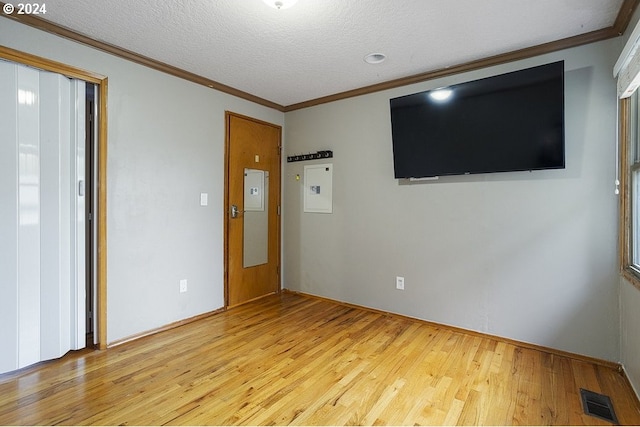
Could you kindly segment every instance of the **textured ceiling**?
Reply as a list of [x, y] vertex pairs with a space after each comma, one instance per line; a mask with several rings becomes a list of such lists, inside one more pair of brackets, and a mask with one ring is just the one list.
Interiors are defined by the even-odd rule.
[[[427, 72], [590, 32], [613, 26], [624, 0], [299, 0], [294, 7], [284, 10], [271, 9], [260, 0], [90, 0], [58, 0], [47, 4], [45, 19], [101, 41], [135, 52], [284, 106], [396, 79]], [[373, 65], [364, 62], [363, 57], [372, 51], [387, 54], [386, 62]]]

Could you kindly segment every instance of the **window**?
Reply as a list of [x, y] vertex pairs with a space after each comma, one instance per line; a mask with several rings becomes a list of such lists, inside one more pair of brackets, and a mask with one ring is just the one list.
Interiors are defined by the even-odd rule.
[[629, 129], [628, 134], [629, 138], [628, 145], [629, 168], [630, 206], [630, 241], [631, 245], [630, 250], [630, 263], [636, 271], [640, 271], [640, 243], [638, 238], [640, 213], [638, 207], [639, 207], [640, 163], [640, 153], [638, 139], [638, 126], [640, 122], [638, 119], [638, 92], [636, 91], [629, 101]]
[[629, 35], [621, 53], [613, 68], [613, 74], [616, 81], [617, 95], [620, 99], [619, 104], [619, 171], [620, 189], [619, 254], [621, 274], [640, 290], [640, 95], [638, 94], [640, 85], [640, 24], [636, 24], [634, 29]]
[[622, 182], [621, 207], [622, 217], [621, 224], [622, 238], [621, 242], [622, 266], [623, 274], [637, 286], [640, 287], [640, 102], [637, 90], [632, 96], [621, 101], [621, 150]]

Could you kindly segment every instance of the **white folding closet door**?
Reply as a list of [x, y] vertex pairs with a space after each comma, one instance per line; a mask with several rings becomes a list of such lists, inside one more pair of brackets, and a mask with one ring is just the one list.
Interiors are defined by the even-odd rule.
[[24, 69], [17, 73], [17, 112], [18, 192], [18, 281], [18, 365], [22, 367], [39, 361], [40, 321], [40, 218], [39, 200], [40, 168], [40, 149], [39, 126], [40, 112], [38, 106], [39, 75], [36, 70]]
[[0, 60], [0, 281], [2, 292], [0, 300], [0, 373], [18, 369], [40, 361], [59, 357], [70, 350], [84, 347], [85, 274], [84, 196], [80, 182], [84, 182], [84, 83], [61, 76]]
[[18, 187], [17, 182], [18, 166], [17, 128], [14, 122], [17, 115], [17, 86], [15, 65], [0, 60], [0, 290], [1, 294], [0, 303], [0, 342], [2, 346], [0, 353], [0, 373], [18, 368], [18, 329], [17, 325], [18, 309], [18, 250], [18, 209], [16, 205], [18, 198]]
[[72, 210], [71, 217], [72, 237], [72, 247], [74, 247], [74, 275], [73, 280], [74, 286], [71, 287], [71, 329], [72, 333], [70, 348], [76, 350], [85, 347], [86, 341], [86, 229], [85, 215], [87, 199], [86, 194], [86, 122], [85, 118], [86, 112], [86, 82], [77, 80], [71, 80], [71, 127], [72, 131], [71, 146], [71, 162], [76, 164], [72, 169], [74, 174], [71, 179], [70, 188], [72, 195], [71, 202]]

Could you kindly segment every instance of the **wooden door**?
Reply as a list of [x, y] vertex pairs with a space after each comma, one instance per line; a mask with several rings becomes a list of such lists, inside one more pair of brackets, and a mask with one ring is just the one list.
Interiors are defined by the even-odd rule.
[[[226, 233], [226, 275], [225, 298], [226, 306], [234, 306], [279, 291], [280, 287], [280, 182], [281, 168], [280, 155], [281, 127], [247, 117], [226, 112], [226, 195], [225, 199], [226, 213], [225, 227]], [[261, 218], [256, 225], [253, 219], [258, 216]], [[264, 236], [254, 238], [255, 233]]]

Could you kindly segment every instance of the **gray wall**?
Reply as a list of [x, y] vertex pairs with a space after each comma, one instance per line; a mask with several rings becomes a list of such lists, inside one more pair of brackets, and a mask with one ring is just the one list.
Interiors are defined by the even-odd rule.
[[[616, 100], [612, 68], [621, 47], [621, 40], [610, 40], [544, 56], [287, 113], [286, 118], [286, 153], [290, 155], [328, 149], [334, 150], [334, 214], [302, 213], [302, 181], [294, 178], [302, 173], [305, 162], [285, 164], [284, 176], [284, 287], [325, 297], [613, 361], [619, 360], [618, 275], [616, 265], [617, 223], [617, 198], [614, 194], [615, 164]], [[389, 98], [554, 61], [565, 59], [566, 77], [566, 170], [489, 174], [404, 185], [393, 178]], [[395, 276], [405, 276], [405, 291], [395, 290]]]
[[620, 282], [621, 336], [621, 360], [625, 367], [625, 370], [637, 394], [640, 390], [640, 291], [626, 280], [621, 278]]
[[[284, 123], [284, 114], [150, 69], [5, 19], [0, 19], [0, 44], [108, 76], [109, 80], [108, 117], [108, 208], [107, 323], [108, 343], [223, 307], [223, 217], [224, 163], [224, 111], [229, 110], [280, 125]], [[188, 279], [188, 293], [179, 294], [179, 279]], [[201, 191], [209, 194], [209, 204], [206, 208], [199, 205]]]

